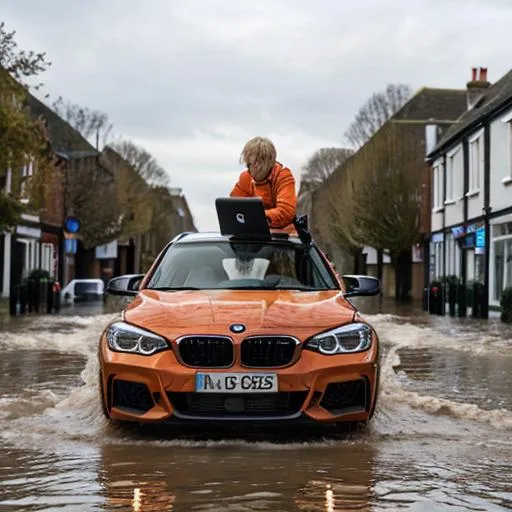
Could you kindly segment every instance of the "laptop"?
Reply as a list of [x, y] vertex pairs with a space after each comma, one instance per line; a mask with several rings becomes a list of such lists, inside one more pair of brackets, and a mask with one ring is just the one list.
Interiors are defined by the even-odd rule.
[[221, 235], [231, 235], [236, 238], [253, 239], [270, 238], [270, 230], [261, 198], [257, 197], [252, 197], [248, 198], [217, 198], [215, 203], [220, 229]]

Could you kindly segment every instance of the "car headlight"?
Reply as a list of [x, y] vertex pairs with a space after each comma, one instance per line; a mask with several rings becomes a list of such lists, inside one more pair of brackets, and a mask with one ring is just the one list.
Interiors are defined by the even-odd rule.
[[170, 348], [166, 340], [160, 336], [145, 330], [123, 322], [116, 322], [107, 328], [106, 335], [108, 345], [112, 350], [121, 352], [136, 353], [142, 355], [148, 356], [160, 351], [165, 350]]
[[317, 335], [307, 341], [304, 348], [319, 352], [326, 355], [342, 354], [360, 352], [369, 349], [371, 345], [372, 335], [372, 330], [369, 325], [362, 323], [354, 323], [345, 325]]

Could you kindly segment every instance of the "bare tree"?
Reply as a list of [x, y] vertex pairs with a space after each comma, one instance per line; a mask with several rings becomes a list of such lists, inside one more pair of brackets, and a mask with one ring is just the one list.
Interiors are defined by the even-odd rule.
[[342, 232], [344, 239], [354, 246], [369, 246], [375, 248], [379, 254], [388, 253], [395, 272], [395, 298], [400, 299], [407, 299], [410, 287], [411, 269], [411, 248], [418, 238], [422, 192], [422, 168], [421, 151], [418, 151], [417, 145], [421, 132], [415, 133], [413, 129], [396, 124], [387, 126], [359, 151], [344, 172], [345, 181], [337, 190], [337, 200], [333, 197], [330, 202], [334, 205], [336, 229]]
[[345, 134], [346, 139], [355, 147], [361, 147], [376, 133], [378, 129], [400, 109], [410, 98], [412, 93], [410, 86], [403, 84], [388, 84], [384, 90], [373, 94], [359, 110], [354, 120], [350, 125]]
[[169, 175], [158, 163], [152, 155], [144, 149], [138, 146], [131, 141], [127, 140], [122, 140], [115, 143], [111, 144], [112, 149], [121, 155], [149, 185], [156, 186], [168, 186], [170, 181]]
[[125, 237], [134, 237], [146, 233], [151, 230], [152, 204], [152, 200], [151, 189], [140, 175], [133, 169], [131, 165], [109, 146], [105, 146], [100, 156], [100, 163], [114, 175], [115, 181], [116, 195], [118, 211], [118, 223], [121, 235]]
[[307, 182], [317, 184], [321, 184], [348, 158], [353, 154], [353, 150], [344, 148], [330, 147], [318, 149], [308, 161], [302, 170], [301, 179]]
[[107, 114], [100, 111], [91, 109], [66, 101], [66, 102], [60, 97], [51, 105], [58, 115], [64, 119], [87, 140], [94, 136], [94, 145], [99, 152], [100, 139], [103, 147], [106, 144], [113, 126], [110, 122]]
[[76, 216], [82, 220], [81, 235], [85, 248], [88, 249], [114, 240], [120, 234], [119, 217], [119, 206], [116, 197], [116, 186], [115, 177], [97, 162], [96, 157], [92, 157], [70, 160], [70, 170], [66, 174], [66, 188], [68, 213]]
[[0, 68], [2, 68], [19, 83], [28, 88], [27, 84], [24, 80], [38, 75], [46, 70], [52, 64], [46, 60], [46, 53], [38, 53], [31, 51], [19, 50], [15, 38], [16, 31], [8, 32], [6, 31], [4, 22], [0, 22]]

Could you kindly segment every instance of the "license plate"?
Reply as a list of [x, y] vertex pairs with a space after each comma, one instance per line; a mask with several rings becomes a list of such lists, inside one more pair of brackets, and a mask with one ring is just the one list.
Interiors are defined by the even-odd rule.
[[273, 373], [197, 373], [196, 376], [195, 386], [196, 392], [205, 393], [253, 393], [278, 392], [278, 379], [277, 374]]

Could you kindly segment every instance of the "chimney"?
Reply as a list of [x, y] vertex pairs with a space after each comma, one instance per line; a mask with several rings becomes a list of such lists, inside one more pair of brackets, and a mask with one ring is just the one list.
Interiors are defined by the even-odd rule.
[[473, 67], [471, 80], [467, 84], [467, 106], [468, 110], [473, 109], [479, 100], [483, 95], [486, 89], [491, 85], [487, 78], [487, 68], [481, 67], [478, 69], [475, 67]]

